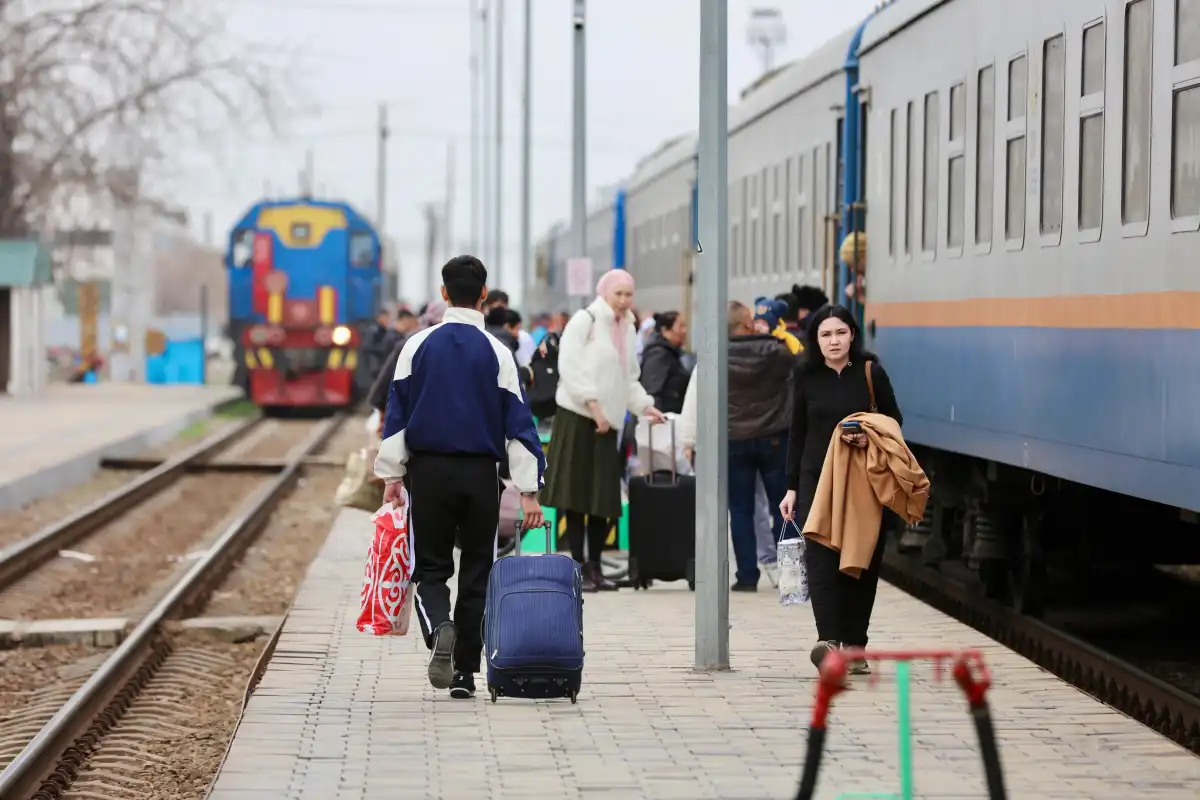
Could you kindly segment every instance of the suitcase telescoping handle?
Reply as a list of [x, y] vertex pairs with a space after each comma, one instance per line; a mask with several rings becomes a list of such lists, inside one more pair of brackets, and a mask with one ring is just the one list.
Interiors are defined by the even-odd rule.
[[[545, 521], [542, 526], [545, 530], [545, 554], [551, 554], [553, 550], [554, 539], [552, 533], [552, 526], [549, 521]], [[514, 555], [521, 556], [522, 533], [523, 535], [522, 520], [517, 520], [514, 524], [515, 532], [515, 546]]]
[[[676, 460], [676, 442], [675, 419], [667, 419], [666, 423], [670, 426], [671, 441], [670, 462], [671, 485], [677, 484], [678, 480]], [[650, 468], [647, 480], [649, 484], [654, 484], [654, 468], [653, 431], [655, 424], [651, 421], [648, 428], [648, 434], [649, 464]]]

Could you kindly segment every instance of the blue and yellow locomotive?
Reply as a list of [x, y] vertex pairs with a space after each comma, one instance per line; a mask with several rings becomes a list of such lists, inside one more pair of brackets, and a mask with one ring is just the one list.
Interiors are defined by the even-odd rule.
[[371, 324], [379, 306], [381, 281], [381, 242], [373, 226], [347, 203], [303, 198], [257, 202], [236, 224], [230, 234], [227, 255], [230, 330], [245, 377], [242, 383], [250, 400], [262, 407], [344, 407], [352, 404], [365, 376], [359, 376], [358, 350], [365, 327]]

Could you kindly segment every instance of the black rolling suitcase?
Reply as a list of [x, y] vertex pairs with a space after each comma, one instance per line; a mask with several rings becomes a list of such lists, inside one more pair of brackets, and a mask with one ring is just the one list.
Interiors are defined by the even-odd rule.
[[[690, 589], [695, 589], [695, 480], [693, 476], [678, 476], [673, 456], [670, 471], [651, 471], [649, 475], [633, 477], [629, 482], [629, 555], [628, 578], [633, 588], [648, 588], [652, 580], [668, 581], [687, 580]], [[667, 423], [671, 428], [671, 453], [675, 453], [675, 424], [673, 420]], [[656, 426], [650, 425], [650, 437]], [[653, 467], [652, 454], [648, 459]]]

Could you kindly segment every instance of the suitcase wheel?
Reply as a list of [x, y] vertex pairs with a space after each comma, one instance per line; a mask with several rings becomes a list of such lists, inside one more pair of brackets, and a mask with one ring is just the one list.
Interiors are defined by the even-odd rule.
[[491, 701], [494, 705], [498, 699], [498, 694], [495, 688], [489, 688], [489, 692]]
[[576, 691], [572, 691], [569, 696], [572, 704], [577, 704], [578, 695]]
[[693, 580], [688, 580], [688, 584], [689, 590], [694, 591], [695, 591], [695, 581]]

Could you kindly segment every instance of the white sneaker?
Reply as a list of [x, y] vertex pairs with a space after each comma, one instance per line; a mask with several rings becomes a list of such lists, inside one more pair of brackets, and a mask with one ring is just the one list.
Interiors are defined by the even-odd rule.
[[779, 567], [777, 563], [763, 564], [760, 568], [765, 572], [767, 579], [773, 588], [778, 588], [780, 572]]

